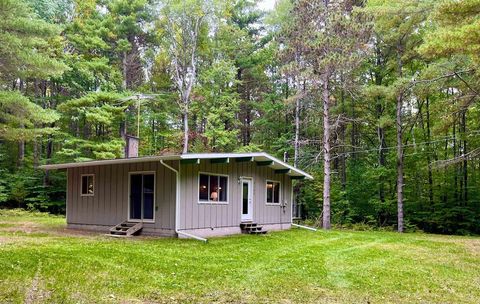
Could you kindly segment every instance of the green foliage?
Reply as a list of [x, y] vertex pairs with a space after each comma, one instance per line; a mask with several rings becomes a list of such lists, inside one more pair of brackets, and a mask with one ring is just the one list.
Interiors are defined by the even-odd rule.
[[[228, 152], [266, 151], [280, 158], [287, 152], [293, 161], [295, 153], [295, 135], [298, 134], [297, 165], [315, 175], [316, 180], [295, 182], [296, 199], [302, 206], [306, 220], [316, 224], [321, 212], [323, 186], [321, 89], [322, 72], [331, 71], [330, 88], [332, 135], [332, 220], [336, 226], [358, 229], [390, 229], [396, 225], [396, 103], [399, 93], [403, 93], [402, 130], [404, 136], [405, 220], [408, 229], [442, 233], [480, 234], [480, 178], [477, 152], [480, 147], [479, 72], [479, 1], [371, 0], [350, 8], [351, 1], [336, 1], [335, 13], [326, 14], [322, 1], [278, 1], [272, 13], [259, 11], [256, 0], [212, 1], [86, 0], [34, 0], [22, 1], [4, 0], [0, 6], [0, 205], [63, 212], [65, 175], [55, 172], [44, 173], [33, 168], [46, 163], [123, 157], [124, 144], [121, 134], [140, 135], [140, 155], [178, 153], [182, 148], [183, 118], [187, 113], [191, 152], [221, 151]], [[184, 103], [179, 87], [185, 88], [193, 75], [191, 66], [193, 41], [196, 45], [194, 57], [195, 77], [188, 103]], [[190, 36], [197, 20], [199, 24], [198, 36]], [[341, 10], [349, 11], [347, 19]], [[176, 77], [180, 69], [184, 77]], [[365, 41], [371, 30], [371, 40]]]
[[238, 95], [235, 91], [236, 79], [236, 69], [231, 61], [222, 60], [215, 62], [199, 76], [201, 87], [197, 90], [200, 97], [192, 106], [192, 113], [197, 116], [200, 121], [205, 121], [203, 133], [206, 140], [206, 151], [231, 151], [235, 148], [237, 141], [238, 130], [236, 125], [235, 114], [238, 110]]
[[480, 4], [480, 0], [468, 0], [459, 2], [450, 0], [441, 2], [436, 8], [432, 15], [433, 22], [437, 23], [429, 31], [426, 38], [426, 43], [421, 46], [420, 51], [430, 58], [444, 57], [464, 55], [468, 56], [478, 65], [480, 61], [479, 53], [480, 49], [480, 42], [478, 38], [478, 33], [480, 30], [480, 13], [479, 8]]
[[46, 124], [52, 123], [59, 119], [59, 115], [55, 111], [48, 109], [44, 109], [33, 103], [26, 97], [17, 92], [4, 91], [0, 91], [0, 139], [4, 139], [10, 141], [16, 141], [23, 140], [28, 141], [32, 139], [50, 134], [56, 131], [56, 128], [40, 127]]
[[16, 77], [37, 77], [39, 78], [60, 75], [66, 68], [64, 63], [51, 56], [50, 44], [52, 40], [59, 39], [59, 28], [36, 17], [27, 5], [23, 1], [5, 0], [0, 3], [0, 38], [2, 42], [0, 45], [0, 79], [5, 79], [12, 80]]
[[128, 104], [121, 101], [122, 95], [115, 93], [98, 92], [100, 93], [91, 93], [80, 98], [70, 100], [58, 106], [58, 109], [64, 118], [63, 122], [67, 128], [70, 127], [77, 131], [74, 135], [67, 134], [64, 139], [62, 150], [58, 152], [58, 156], [65, 160], [106, 159], [121, 157], [124, 143], [117, 130], [120, 123], [126, 119], [126, 111]]

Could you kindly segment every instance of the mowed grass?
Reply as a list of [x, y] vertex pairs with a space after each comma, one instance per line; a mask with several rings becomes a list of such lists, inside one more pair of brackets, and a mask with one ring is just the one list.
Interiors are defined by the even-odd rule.
[[0, 210], [0, 303], [245, 303], [480, 303], [480, 238], [418, 234], [402, 234], [383, 232], [325, 231], [314, 232], [296, 229], [259, 236], [242, 235], [211, 239], [207, 245], [194, 240], [139, 237], [128, 239], [113, 239], [98, 234], [66, 230], [64, 218], [28, 212]]

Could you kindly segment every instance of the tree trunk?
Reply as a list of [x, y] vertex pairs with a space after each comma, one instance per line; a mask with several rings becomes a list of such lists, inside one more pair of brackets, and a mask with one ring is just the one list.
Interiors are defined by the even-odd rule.
[[431, 207], [432, 207], [434, 202], [433, 189], [433, 176], [431, 162], [431, 158], [430, 154], [431, 150], [430, 145], [431, 138], [430, 121], [430, 112], [429, 103], [429, 99], [427, 96], [426, 101], [426, 136], [426, 147], [427, 151], [428, 173], [428, 180], [429, 190], [428, 188], [429, 196], [429, 202]]
[[184, 133], [183, 149], [182, 153], [188, 153], [189, 135], [188, 115], [188, 114], [187, 110], [184, 110], [183, 115]]
[[397, 198], [398, 228], [398, 232], [404, 232], [404, 225], [403, 202], [403, 190], [404, 178], [403, 171], [404, 167], [403, 150], [403, 144], [402, 121], [402, 112], [403, 96], [401, 93], [397, 96], [396, 115], [396, 130], [397, 152]]
[[122, 65], [122, 74], [123, 78], [122, 83], [122, 89], [125, 90], [127, 89], [127, 52], [123, 52]]
[[[379, 124], [377, 127], [377, 134], [379, 142], [378, 159], [378, 164], [381, 168], [385, 167], [386, 163], [386, 154], [385, 156], [386, 148], [385, 133], [385, 129]], [[378, 188], [379, 194], [379, 199], [381, 202], [385, 202], [384, 177], [380, 176], [379, 179], [379, 184]], [[382, 106], [379, 104], [377, 104], [377, 119], [379, 119], [380, 120], [383, 110]]]
[[[347, 175], [346, 170], [347, 172], [346, 163], [346, 151], [345, 147], [346, 139], [346, 125], [344, 121], [340, 121], [340, 128], [339, 133], [341, 146], [340, 150], [339, 163], [340, 161], [339, 167], [340, 165], [340, 177], [342, 189], [342, 191], [346, 192], [347, 180]], [[341, 91], [341, 111], [342, 115], [347, 115], [345, 107], [345, 93], [343, 89]]]
[[35, 170], [39, 165], [39, 150], [38, 145], [39, 147], [38, 140], [35, 136], [33, 143], [33, 166]]
[[[404, 173], [403, 175], [404, 167], [404, 158], [403, 139], [402, 120], [403, 96], [404, 92], [400, 92], [397, 97], [396, 112], [396, 130], [397, 152], [397, 210], [398, 232], [402, 233], [404, 230], [404, 220], [403, 199]], [[403, 77], [403, 63], [402, 61], [403, 47], [400, 43], [397, 46], [397, 63], [398, 75], [400, 78]]]
[[[454, 165], [454, 196], [455, 202], [457, 205], [459, 201], [458, 192], [458, 169], [458, 165], [456, 162]], [[457, 152], [457, 148], [456, 133], [457, 133], [456, 128], [456, 117], [453, 123], [452, 138], [453, 136], [453, 159], [454, 159], [458, 156]]]
[[294, 167], [298, 167], [299, 149], [299, 143], [300, 123], [300, 99], [298, 98], [296, 99], [295, 112], [295, 130], [294, 149]]
[[323, 81], [323, 90], [322, 94], [323, 104], [323, 145], [324, 159], [323, 163], [324, 167], [324, 173], [323, 196], [323, 229], [331, 229], [330, 191], [330, 177], [331, 173], [330, 166], [331, 158], [330, 135], [330, 111], [328, 75], [325, 75]]
[[[464, 157], [463, 162], [463, 191], [464, 189], [463, 198], [463, 202], [465, 207], [468, 203], [468, 187], [467, 189], [468, 182], [467, 184], [468, 178], [468, 164], [467, 159], [468, 158]], [[466, 123], [466, 110], [467, 112], [466, 108], [462, 113], [462, 119], [463, 151], [462, 150], [463, 155], [467, 155], [467, 144]]]
[[[18, 143], [18, 154], [17, 165], [19, 168], [23, 167], [25, 155], [25, 142], [24, 140], [20, 140]], [[22, 127], [23, 129], [23, 126]]]

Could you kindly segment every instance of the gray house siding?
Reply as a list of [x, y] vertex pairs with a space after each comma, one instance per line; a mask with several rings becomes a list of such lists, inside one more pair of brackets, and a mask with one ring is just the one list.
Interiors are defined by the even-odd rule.
[[[265, 226], [267, 230], [274, 229], [286, 229], [290, 227], [291, 221], [291, 209], [292, 185], [291, 178], [285, 174], [276, 174], [272, 168], [265, 166], [258, 166], [256, 162], [238, 162], [230, 158], [230, 163], [222, 164], [213, 164], [208, 160], [203, 159], [199, 164], [180, 164], [179, 160], [164, 162], [176, 169], [180, 168], [179, 230], [197, 232], [201, 235], [220, 235], [240, 232], [241, 214], [241, 185], [239, 181], [241, 177], [248, 177], [252, 179], [253, 185], [253, 221]], [[144, 223], [144, 232], [149, 234], [166, 235], [175, 235], [176, 175], [173, 171], [165, 167], [158, 161], [145, 162], [78, 167], [68, 168], [67, 203], [67, 222], [69, 227], [76, 228], [86, 228], [104, 230], [128, 219], [129, 201], [129, 173], [147, 171], [155, 172], [155, 223]], [[198, 197], [199, 183], [198, 185], [199, 172], [228, 175], [228, 204], [210, 203], [199, 203]], [[270, 206], [266, 202], [266, 180], [278, 181], [281, 183], [280, 190], [280, 204]], [[94, 174], [94, 196], [81, 196], [81, 178], [82, 174]], [[281, 207], [285, 203], [287, 207]]]
[[[99, 229], [110, 227], [128, 219], [129, 180], [129, 172], [155, 171], [155, 223], [144, 223], [144, 231], [159, 234], [173, 234], [175, 223], [175, 208], [176, 182], [175, 173], [168, 169], [158, 162], [146, 162], [142, 163], [122, 164], [68, 168], [67, 203], [67, 224], [71, 227], [81, 227], [85, 225], [95, 226]], [[94, 174], [94, 196], [81, 196], [81, 178], [82, 174]], [[172, 162], [168, 162], [171, 166], [177, 166]]]
[[[180, 224], [179, 228], [187, 230], [229, 227], [234, 227], [238, 228], [241, 221], [241, 185], [239, 181], [240, 177], [250, 177], [253, 181], [253, 221], [259, 224], [291, 224], [291, 197], [292, 185], [290, 177], [283, 174], [275, 174], [273, 169], [264, 166], [260, 167], [254, 162], [236, 162], [233, 158], [228, 164], [211, 164], [209, 160], [203, 160], [198, 164], [181, 164]], [[198, 203], [198, 180], [199, 172], [224, 174], [229, 176], [228, 181], [228, 204], [209, 203]], [[266, 205], [266, 180], [280, 181], [280, 203], [286, 202], [286, 208], [276, 205]]]

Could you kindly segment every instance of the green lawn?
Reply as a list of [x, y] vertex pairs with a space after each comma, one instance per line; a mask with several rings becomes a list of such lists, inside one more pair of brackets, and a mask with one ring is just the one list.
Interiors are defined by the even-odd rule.
[[64, 218], [16, 211], [0, 210], [0, 302], [35, 303], [142, 303], [385, 303], [480, 303], [480, 238], [418, 234], [400, 234], [385, 232], [322, 231], [314, 232], [296, 229], [259, 236], [244, 235], [211, 239], [208, 244], [192, 240], [152, 238], [114, 239], [97, 234], [66, 231]]

